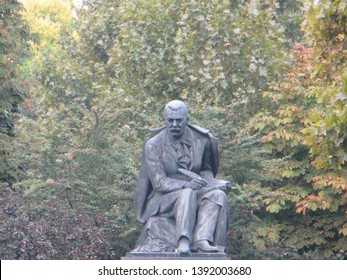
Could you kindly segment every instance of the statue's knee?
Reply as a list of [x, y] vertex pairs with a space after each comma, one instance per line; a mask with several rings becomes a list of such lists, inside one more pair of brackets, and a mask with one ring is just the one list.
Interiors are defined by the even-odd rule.
[[180, 191], [180, 199], [182, 200], [186, 200], [191, 201], [196, 200], [196, 194], [193, 190], [189, 188], [185, 188]]
[[194, 191], [190, 188], [185, 188], [181, 190], [181, 196], [191, 196], [195, 195]]
[[225, 192], [221, 190], [216, 190], [217, 194], [223, 201], [227, 202], [227, 196]]

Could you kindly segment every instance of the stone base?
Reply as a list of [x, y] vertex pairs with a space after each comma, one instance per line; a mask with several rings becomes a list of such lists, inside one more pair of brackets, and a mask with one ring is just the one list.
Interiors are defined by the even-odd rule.
[[225, 253], [192, 253], [186, 256], [181, 256], [178, 254], [174, 252], [149, 253], [145, 252], [131, 252], [126, 254], [126, 256], [122, 257], [121, 260], [230, 260], [230, 257]]

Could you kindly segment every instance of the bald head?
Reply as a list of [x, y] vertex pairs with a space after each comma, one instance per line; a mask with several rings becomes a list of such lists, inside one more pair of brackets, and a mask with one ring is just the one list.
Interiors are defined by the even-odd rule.
[[167, 113], [170, 112], [174, 111], [176, 112], [181, 111], [188, 119], [188, 115], [189, 113], [187, 105], [183, 102], [179, 100], [172, 100], [174, 101], [170, 101], [165, 107], [164, 112], [164, 118], [166, 118]]

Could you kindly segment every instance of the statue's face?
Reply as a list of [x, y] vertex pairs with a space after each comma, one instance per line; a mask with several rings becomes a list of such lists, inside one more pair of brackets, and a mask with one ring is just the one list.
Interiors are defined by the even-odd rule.
[[188, 118], [187, 114], [183, 109], [173, 110], [169, 108], [169, 109], [166, 110], [165, 115], [165, 124], [168, 129], [169, 133], [172, 137], [176, 139], [180, 139], [184, 133], [186, 126], [187, 126]]

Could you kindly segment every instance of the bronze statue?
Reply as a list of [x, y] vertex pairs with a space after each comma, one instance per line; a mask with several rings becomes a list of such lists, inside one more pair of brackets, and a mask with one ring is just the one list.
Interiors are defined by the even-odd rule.
[[144, 144], [141, 169], [137, 186], [134, 197], [134, 205], [138, 221], [147, 224], [138, 241], [134, 251], [145, 252], [162, 252], [175, 250], [179, 255], [187, 255], [194, 251], [207, 252], [211, 253], [225, 251], [226, 234], [228, 227], [228, 213], [227, 198], [224, 189], [229, 186], [229, 182], [215, 178], [219, 163], [219, 157], [216, 139], [205, 129], [192, 125], [188, 123], [189, 117], [188, 109], [185, 103], [181, 101], [175, 100], [167, 104], [164, 111], [165, 126], [152, 131], [151, 139], [145, 140]]

